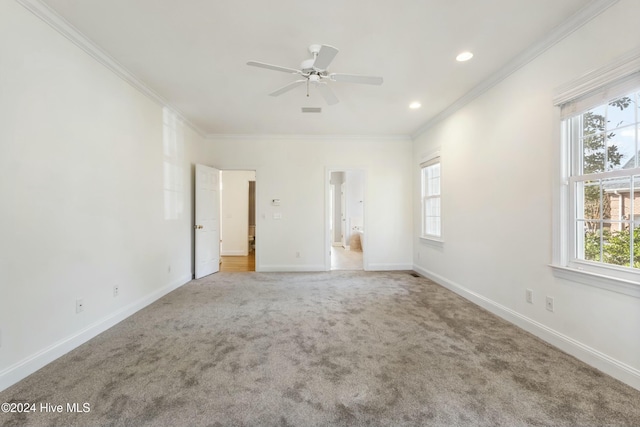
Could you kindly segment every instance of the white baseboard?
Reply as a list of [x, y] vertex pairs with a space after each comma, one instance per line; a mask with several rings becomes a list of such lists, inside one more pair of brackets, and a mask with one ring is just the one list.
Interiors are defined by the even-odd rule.
[[138, 300], [99, 320], [79, 331], [41, 350], [5, 369], [0, 372], [0, 391], [2, 391], [33, 373], [48, 364], [108, 329], [167, 294], [185, 284], [191, 280], [191, 275], [186, 275], [165, 286]]
[[366, 271], [394, 271], [413, 270], [413, 266], [410, 264], [393, 264], [373, 263], [369, 263], [366, 267]]
[[414, 265], [413, 270], [478, 305], [496, 315], [531, 333], [541, 339], [599, 370], [623, 382], [636, 389], [640, 390], [640, 370], [626, 364], [561, 333], [466, 288], [439, 275], [418, 266]]

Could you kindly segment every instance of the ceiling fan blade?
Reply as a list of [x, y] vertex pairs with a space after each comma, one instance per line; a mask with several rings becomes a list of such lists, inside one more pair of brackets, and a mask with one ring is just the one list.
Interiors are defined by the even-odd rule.
[[253, 66], [267, 69], [284, 72], [292, 74], [301, 74], [300, 70], [274, 65], [255, 61], [249, 61], [246, 65]]
[[340, 51], [334, 47], [327, 45], [322, 45], [315, 60], [313, 64], [313, 68], [319, 70], [326, 70], [337, 54]]
[[273, 92], [268, 95], [272, 96], [278, 96], [292, 89], [305, 83], [306, 83], [307, 80], [298, 80], [296, 81], [288, 84]]
[[364, 84], [379, 85], [383, 83], [383, 77], [346, 74], [341, 74], [333, 73], [329, 75], [331, 80], [339, 82], [344, 82]]
[[325, 100], [328, 105], [333, 105], [338, 103], [339, 101], [335, 94], [334, 93], [329, 86], [325, 83], [319, 83], [315, 85], [318, 89], [322, 96]]

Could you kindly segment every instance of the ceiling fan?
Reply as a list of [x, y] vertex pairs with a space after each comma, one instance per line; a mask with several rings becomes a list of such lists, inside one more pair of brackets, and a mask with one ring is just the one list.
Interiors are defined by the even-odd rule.
[[326, 82], [331, 81], [364, 84], [380, 85], [384, 82], [382, 77], [359, 75], [352, 74], [330, 73], [327, 70], [330, 64], [338, 52], [337, 48], [327, 45], [321, 45], [313, 44], [308, 48], [313, 57], [302, 62], [299, 69], [284, 67], [256, 61], [248, 61], [247, 65], [298, 75], [300, 79], [286, 85], [268, 94], [271, 96], [278, 96], [299, 86], [306, 84], [307, 88], [307, 98], [309, 95], [309, 85], [316, 87], [329, 106], [340, 102], [332, 90]]

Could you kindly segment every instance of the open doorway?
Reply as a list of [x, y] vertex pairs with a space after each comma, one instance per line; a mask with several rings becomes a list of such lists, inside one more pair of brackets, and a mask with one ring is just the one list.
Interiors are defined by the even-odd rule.
[[364, 222], [364, 210], [365, 176], [364, 171], [358, 170], [328, 170], [328, 187], [327, 191], [328, 207], [327, 224], [329, 261], [328, 262], [328, 270], [363, 270], [365, 253]]
[[220, 244], [221, 260], [220, 271], [233, 272], [255, 271], [256, 225], [255, 191], [256, 177], [255, 171], [243, 170], [222, 170], [221, 175], [221, 200], [220, 213], [221, 223]]

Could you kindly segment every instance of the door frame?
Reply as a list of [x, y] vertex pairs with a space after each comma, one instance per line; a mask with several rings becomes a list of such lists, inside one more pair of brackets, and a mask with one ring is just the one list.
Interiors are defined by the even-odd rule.
[[[330, 214], [332, 216], [330, 199], [331, 175], [332, 172], [356, 172], [362, 174], [363, 182], [364, 205], [363, 208], [363, 227], [366, 234], [367, 230], [366, 222], [368, 215], [368, 206], [367, 202], [368, 196], [368, 178], [366, 169], [350, 167], [325, 167], [325, 271], [331, 271], [331, 257], [330, 252], [332, 247], [333, 239], [330, 228]], [[365, 238], [362, 248], [363, 254], [363, 270], [368, 271], [368, 249], [370, 238]]]
[[[264, 213], [261, 208], [261, 192], [259, 180], [260, 180], [261, 171], [259, 167], [252, 165], [241, 165], [234, 167], [222, 167], [224, 166], [216, 167], [221, 171], [255, 171], [255, 205], [256, 225], [254, 237], [255, 237], [255, 272], [259, 272], [262, 271], [261, 264], [261, 254], [262, 238], [259, 238], [261, 228], [260, 223], [266, 218]], [[195, 246], [192, 247], [195, 253]], [[195, 191], [195, 183], [194, 185], [194, 193]], [[195, 203], [194, 205], [194, 213], [195, 211]]]

